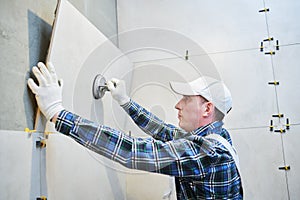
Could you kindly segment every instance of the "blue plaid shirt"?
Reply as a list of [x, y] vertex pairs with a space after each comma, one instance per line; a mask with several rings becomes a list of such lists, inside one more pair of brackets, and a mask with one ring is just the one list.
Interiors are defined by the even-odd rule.
[[227, 131], [222, 127], [223, 123], [218, 121], [199, 128], [193, 131], [188, 133], [179, 128], [164, 122], [131, 100], [131, 101], [123, 106], [124, 110], [128, 113], [136, 124], [146, 133], [153, 137], [145, 139], [131, 137], [119, 131], [103, 125], [99, 125], [67, 111], [61, 111], [55, 125], [56, 129], [60, 132], [71, 137], [84, 146], [96, 152], [129, 168], [168, 175], [175, 177], [177, 199], [243, 199], [243, 194], [240, 177], [232, 157], [228, 151], [221, 144], [215, 140], [205, 138], [206, 135], [213, 133], [221, 135], [231, 143], [230, 137]]

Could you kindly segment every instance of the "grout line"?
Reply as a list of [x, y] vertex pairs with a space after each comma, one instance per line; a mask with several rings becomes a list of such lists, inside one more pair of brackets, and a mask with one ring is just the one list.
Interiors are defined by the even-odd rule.
[[[285, 167], [286, 165], [285, 149], [284, 147], [283, 136], [281, 133], [280, 137], [282, 149], [282, 156], [284, 164]], [[274, 87], [275, 95], [276, 99], [276, 102], [277, 112], [280, 113], [279, 103], [277, 87], [275, 86]], [[275, 74], [275, 70], [273, 58], [273, 56], [271, 53], [271, 63], [273, 78], [274, 82], [276, 79]], [[269, 25], [268, 21], [267, 12], [265, 12], [265, 19], [267, 31], [268, 37], [269, 39], [270, 37]], [[286, 184], [288, 199], [290, 199], [289, 188], [287, 172], [285, 172], [285, 176]], [[264, 8], [266, 8], [265, 0], [263, 0]], [[278, 122], [279, 120], [279, 124], [281, 123], [281, 119], [279, 117]], [[269, 45], [271, 45], [271, 41], [269, 41]]]
[[[259, 47], [255, 47], [255, 48], [236, 49], [230, 50], [220, 51], [205, 53], [199, 54], [195, 54], [189, 55], [189, 57], [204, 56], [213, 55], [222, 54], [235, 53], [247, 51], [251, 51], [255, 50], [259, 51], [260, 49]], [[184, 54], [182, 57], [178, 56], [173, 56], [162, 58], [153, 59], [149, 60], [144, 60], [133, 62], [135, 64], [146, 62], [160, 61], [165, 60], [176, 59], [181, 58], [179, 59], [184, 59]], [[279, 45], [279, 47], [287, 47], [291, 46], [300, 45], [299, 41], [294, 43], [292, 43]]]
[[[240, 127], [226, 128], [226, 129], [230, 131], [233, 130], [244, 130], [259, 129], [264, 128], [268, 129], [270, 127], [268, 126], [254, 126], [250, 127]], [[290, 124], [290, 127], [295, 126], [300, 126], [300, 123], [293, 123], [295, 124]]]

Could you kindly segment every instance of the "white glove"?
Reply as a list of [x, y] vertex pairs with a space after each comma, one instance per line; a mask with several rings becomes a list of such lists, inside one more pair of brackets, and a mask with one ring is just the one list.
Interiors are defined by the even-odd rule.
[[40, 62], [39, 61], [38, 66], [39, 67], [33, 66], [32, 70], [39, 83], [39, 87], [31, 78], [28, 81], [28, 85], [29, 87], [35, 95], [37, 102], [38, 105], [41, 111], [49, 121], [53, 116], [58, 113], [64, 109], [62, 105], [62, 80], [60, 80], [60, 84], [59, 84], [55, 70], [51, 62], [47, 64], [48, 68], [48, 70], [44, 63]]
[[119, 104], [119, 105], [123, 105], [129, 102], [130, 100], [129, 96], [127, 96], [126, 91], [125, 82], [123, 80], [119, 80], [114, 78], [107, 82], [107, 86], [110, 91], [112, 96]]

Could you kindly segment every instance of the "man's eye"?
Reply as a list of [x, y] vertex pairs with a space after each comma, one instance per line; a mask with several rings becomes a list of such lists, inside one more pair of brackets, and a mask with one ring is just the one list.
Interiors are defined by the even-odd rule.
[[189, 96], [184, 96], [184, 100], [187, 101], [190, 99]]

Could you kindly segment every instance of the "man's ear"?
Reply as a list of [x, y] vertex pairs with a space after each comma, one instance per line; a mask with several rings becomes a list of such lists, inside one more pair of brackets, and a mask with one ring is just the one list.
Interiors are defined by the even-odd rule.
[[214, 110], [214, 106], [213, 103], [209, 102], [207, 102], [203, 104], [205, 110], [204, 111], [203, 115], [204, 117], [208, 117], [212, 115]]

